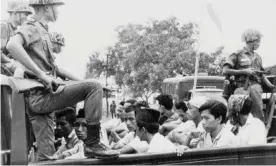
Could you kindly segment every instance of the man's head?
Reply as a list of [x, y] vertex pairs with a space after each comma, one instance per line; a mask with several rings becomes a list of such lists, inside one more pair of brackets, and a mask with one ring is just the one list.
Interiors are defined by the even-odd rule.
[[10, 16], [14, 21], [17, 25], [22, 25], [24, 21], [26, 21], [28, 15], [32, 14], [32, 12], [31, 8], [28, 6], [29, 5], [19, 1], [10, 1], [8, 4], [8, 8], [7, 12], [11, 15]]
[[199, 109], [203, 104], [209, 100], [209, 98], [202, 96], [199, 96], [195, 97], [189, 101], [187, 105], [188, 109], [186, 113], [187, 113], [187, 118], [190, 120], [194, 120], [199, 117], [200, 117], [200, 114]]
[[65, 45], [65, 40], [62, 34], [60, 33], [54, 33], [56, 32], [50, 34], [51, 40], [51, 41], [53, 44], [53, 52], [58, 54], [62, 52], [62, 47], [66, 46]]
[[232, 124], [241, 124], [241, 118], [248, 116], [251, 111], [252, 105], [252, 101], [248, 95], [236, 94], [235, 95], [231, 95], [228, 101], [228, 103], [229, 111], [227, 116], [230, 118]]
[[180, 101], [175, 104], [176, 111], [180, 117], [181, 117], [183, 121], [186, 121], [187, 119], [187, 113], [186, 113], [188, 109], [185, 102], [184, 101]]
[[165, 94], [160, 94], [160, 95], [156, 97], [157, 102], [158, 100], [159, 106], [159, 111], [162, 113], [167, 110], [169, 111], [172, 110], [173, 104], [173, 100], [171, 95]]
[[226, 120], [227, 108], [224, 104], [216, 100], [210, 100], [205, 103], [199, 108], [199, 112], [201, 113], [203, 127], [207, 132], [211, 132], [215, 130], [220, 124], [225, 123]]
[[130, 105], [126, 107], [125, 110], [125, 119], [127, 127], [129, 131], [135, 131], [137, 127], [136, 121], [135, 114], [136, 107], [134, 105]]
[[125, 120], [125, 116], [124, 107], [123, 106], [119, 106], [118, 108], [117, 106], [116, 114], [117, 118], [121, 119], [122, 122], [126, 121]]
[[252, 29], [247, 29], [247, 31], [246, 29], [242, 35], [242, 41], [244, 41], [246, 43], [247, 47], [252, 49], [253, 50], [257, 50], [259, 48], [261, 39], [263, 36], [258, 30]]
[[74, 128], [77, 135], [80, 140], [85, 140], [87, 137], [87, 122], [85, 118], [85, 114], [84, 109], [80, 109], [77, 116], [76, 115], [76, 119], [74, 123]]
[[112, 103], [115, 104], [115, 101], [113, 99]]
[[66, 109], [60, 110], [55, 113], [56, 119], [56, 132], [57, 136], [66, 137], [71, 133], [73, 129], [73, 125], [75, 121], [76, 116], [75, 109], [70, 107], [67, 107]]
[[149, 135], [153, 135], [157, 133], [159, 130], [159, 125], [158, 121], [160, 116], [160, 112], [154, 109], [148, 108], [144, 108], [146, 109], [140, 109], [140, 110], [136, 112], [136, 116], [137, 128], [136, 133], [138, 137], [142, 140], [149, 141]]
[[58, 9], [60, 5], [64, 5], [64, 1], [62, 0], [30, 0], [29, 5], [33, 7], [35, 11], [36, 14], [41, 13], [43, 15], [44, 19], [51, 22], [55, 22], [57, 19], [59, 15], [59, 9]]

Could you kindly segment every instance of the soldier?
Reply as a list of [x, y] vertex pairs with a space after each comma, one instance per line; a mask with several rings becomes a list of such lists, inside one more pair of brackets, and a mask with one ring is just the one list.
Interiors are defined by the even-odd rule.
[[58, 54], [62, 52], [62, 47], [66, 46], [65, 45], [65, 40], [63, 36], [62, 35], [62, 34], [54, 32], [55, 33], [51, 33], [51, 40], [53, 44], [53, 52], [57, 54]]
[[6, 49], [6, 45], [10, 38], [11, 37], [15, 34], [15, 30], [16, 30], [18, 26], [22, 25], [24, 21], [26, 21], [27, 16], [31, 14], [32, 14], [31, 8], [26, 4], [15, 2], [17, 1], [10, 1], [8, 5], [8, 8], [7, 12], [9, 13], [9, 19], [1, 22], [1, 74], [4, 74], [10, 76], [12, 75], [15, 69], [16, 64], [9, 53], [10, 52]]
[[[37, 153], [39, 161], [51, 159], [51, 156], [55, 153], [54, 142], [54, 111], [73, 106], [79, 102], [85, 100], [84, 105], [85, 115], [87, 122], [87, 137], [85, 141], [85, 145], [84, 150], [86, 157], [109, 158], [118, 157], [119, 153], [116, 151], [110, 150], [100, 142], [100, 119], [102, 115], [102, 100], [103, 92], [101, 84], [94, 80], [87, 80], [81, 81], [60, 69], [54, 62], [53, 55], [53, 47], [48, 30], [48, 23], [57, 21], [59, 11], [59, 6], [64, 4], [63, 0], [30, 0], [30, 4], [34, 9], [35, 13], [16, 33], [7, 44], [7, 49], [12, 53], [13, 57], [21, 63], [37, 77], [40, 81], [44, 83], [46, 88], [34, 89], [31, 90], [25, 94], [28, 105], [30, 109], [30, 114], [34, 119], [32, 122], [34, 132], [37, 142]], [[55, 72], [63, 75], [70, 80], [61, 84], [57, 84], [55, 77]]]
[[254, 51], [259, 48], [262, 35], [259, 31], [252, 29], [247, 29], [242, 35], [242, 40], [247, 44], [243, 49], [238, 51], [235, 53], [231, 54], [224, 65], [223, 72], [226, 75], [230, 76], [234, 75], [234, 79], [237, 86], [237, 88], [234, 92], [234, 94], [241, 93], [248, 93], [251, 98], [253, 102], [253, 106], [251, 112], [255, 118], [256, 117], [264, 121], [263, 105], [262, 96], [262, 90], [261, 83], [263, 83], [270, 88], [274, 87], [262, 73], [264, 69], [262, 65], [262, 58]]
[[113, 100], [111, 105], [110, 106], [110, 110], [112, 117], [113, 120], [113, 115], [116, 119], [116, 104], [114, 100]]

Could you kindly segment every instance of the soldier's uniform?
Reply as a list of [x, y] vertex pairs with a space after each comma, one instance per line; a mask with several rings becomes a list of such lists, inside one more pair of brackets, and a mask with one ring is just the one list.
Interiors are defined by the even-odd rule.
[[[13, 71], [14, 71], [16, 66], [15, 65], [13, 60], [13, 62], [9, 62], [2, 58], [2, 54], [10, 59], [13, 59], [9, 52], [6, 48], [6, 46], [10, 38], [14, 35], [17, 28], [9, 21], [11, 20], [4, 20], [6, 21], [1, 21], [1, 74], [7, 75], [9, 76], [13, 75]], [[24, 12], [28, 14], [31, 14], [32, 12], [30, 8], [26, 5], [22, 4], [21, 5], [13, 2], [14, 3], [10, 3], [7, 11], [10, 13], [16, 13]]]
[[[59, 86], [54, 94], [43, 88], [30, 90], [25, 96], [30, 109], [29, 115], [33, 117], [32, 123], [34, 132], [37, 142], [37, 155], [38, 160], [49, 160], [55, 151], [54, 142], [54, 111], [73, 106], [79, 102], [85, 100], [84, 107], [88, 131], [85, 143], [85, 153], [87, 157], [109, 158], [118, 156], [118, 152], [112, 151], [103, 146], [100, 142], [100, 119], [102, 115], [102, 98], [103, 92], [101, 84], [94, 80], [86, 80], [82, 81], [68, 81], [65, 86]], [[16, 32], [16, 35], [20, 35], [24, 41], [23, 46], [25, 50], [34, 63], [43, 71], [51, 77], [55, 77], [57, 67], [54, 62], [53, 51], [53, 47], [50, 35], [48, 31], [48, 26], [46, 22], [42, 20], [30, 19]], [[64, 4], [63, 0], [30, 0], [30, 6], [59, 5]]]
[[[248, 77], [247, 75], [235, 75], [235, 82], [237, 86], [237, 88], [234, 92], [234, 94], [241, 93], [248, 93], [251, 98], [253, 102], [253, 104], [251, 112], [254, 116], [259, 118], [264, 121], [262, 94], [263, 91], [261, 85], [263, 77], [263, 75], [257, 73], [257, 76], [249, 76], [249, 78], [248, 85], [246, 85], [246, 81]], [[262, 58], [255, 52], [254, 51], [252, 55], [246, 48], [243, 49], [238, 51], [230, 55], [226, 62], [225, 62], [224, 66], [228, 65], [231, 69], [235, 69], [238, 70], [251, 68], [257, 71], [264, 71], [264, 69], [262, 65]], [[248, 32], [244, 34], [244, 41], [246, 42], [250, 42], [255, 40], [261, 38], [261, 35], [256, 34]], [[244, 87], [248, 86], [248, 88], [244, 92]], [[251, 34], [251, 36], [247, 34]]]

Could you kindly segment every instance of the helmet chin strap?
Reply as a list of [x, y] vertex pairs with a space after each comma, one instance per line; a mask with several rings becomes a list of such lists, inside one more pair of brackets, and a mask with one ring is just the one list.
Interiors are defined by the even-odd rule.
[[23, 16], [19, 13], [18, 12], [19, 16], [20, 26], [23, 24], [22, 17]]
[[51, 5], [52, 12], [55, 22], [57, 19], [55, 13], [53, 10], [53, 5]]

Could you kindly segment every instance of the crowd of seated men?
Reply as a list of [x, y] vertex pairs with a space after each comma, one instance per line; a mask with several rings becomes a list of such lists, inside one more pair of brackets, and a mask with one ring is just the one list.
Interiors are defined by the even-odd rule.
[[[108, 121], [101, 126], [101, 141], [105, 146], [118, 151], [122, 154], [141, 153], [167, 153], [171, 152], [180, 155], [190, 149], [215, 148], [245, 145], [257, 145], [266, 144], [266, 132], [264, 123], [259, 119], [254, 117], [250, 112], [252, 105], [252, 101], [248, 95], [232, 95], [229, 99], [227, 105], [217, 100], [212, 100], [207, 97], [196, 97], [187, 102], [180, 101], [174, 104], [171, 95], [162, 94], [157, 97], [158, 105], [157, 109], [152, 108], [145, 102], [131, 100], [121, 103], [117, 110], [117, 118]], [[84, 142], [87, 136], [86, 122], [83, 108], [77, 111], [70, 107], [56, 112], [56, 138], [57, 142], [56, 146], [57, 152], [50, 158], [55, 159], [76, 159], [85, 158], [84, 151]]]

